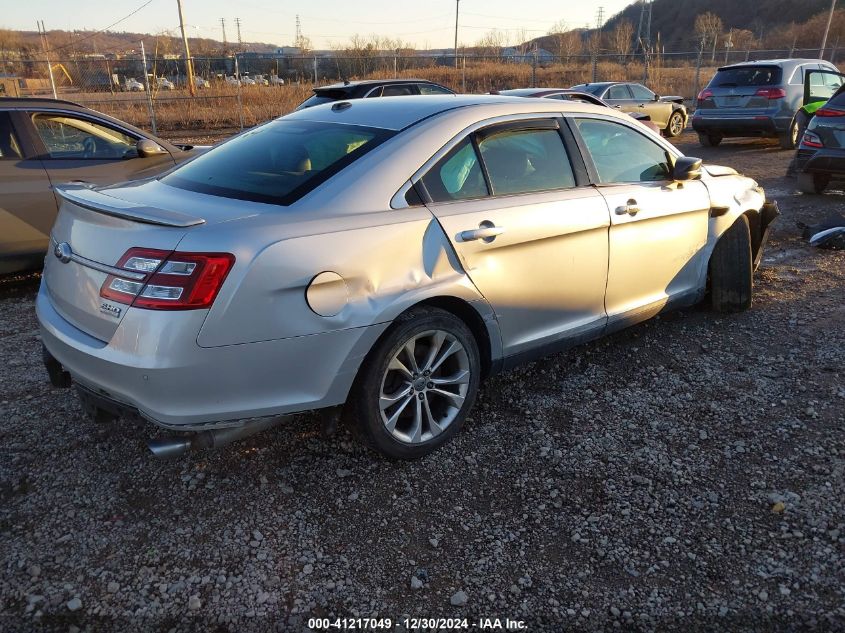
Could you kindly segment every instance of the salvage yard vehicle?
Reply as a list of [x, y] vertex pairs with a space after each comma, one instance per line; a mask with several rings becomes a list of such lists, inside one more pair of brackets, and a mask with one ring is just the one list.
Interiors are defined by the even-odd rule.
[[198, 433], [150, 442], [155, 454], [179, 454], [190, 448], [216, 446], [276, 424], [282, 415], [343, 405], [367, 444], [393, 458], [418, 458], [431, 452], [457, 434], [474, 402], [482, 377], [642, 321], [663, 311], [696, 303], [708, 295], [716, 311], [742, 311], [752, 303], [752, 276], [777, 210], [755, 182], [725, 167], [705, 167], [621, 112], [575, 102], [481, 95], [340, 101], [296, 112], [239, 135], [158, 179], [106, 188], [59, 187], [62, 203], [36, 304], [47, 370], [54, 385], [76, 385], [85, 408], [99, 418], [136, 414], [165, 428]]
[[782, 149], [794, 149], [799, 141], [799, 126], [796, 116], [802, 103], [805, 72], [812, 70], [838, 71], [830, 62], [819, 59], [773, 59], [738, 63], [719, 68], [709, 83], [698, 95], [697, 106], [692, 119], [692, 126], [698, 134], [700, 143], [704, 146], [711, 147], [719, 145], [724, 137], [768, 137], [777, 138]]
[[72, 102], [42, 98], [0, 99], [0, 275], [40, 268], [49, 245], [49, 233], [58, 212], [58, 201], [54, 191], [55, 186], [69, 182], [105, 185], [154, 176], [205, 151], [206, 147], [172, 144], [121, 121]]
[[595, 95], [612, 107], [628, 113], [643, 113], [648, 115], [653, 123], [668, 137], [677, 137], [682, 133], [687, 123], [688, 115], [681, 96], [660, 96], [641, 84], [629, 82], [599, 82], [572, 86], [573, 90], [584, 91]]
[[[614, 107], [591, 93], [568, 89], [546, 88], [518, 88], [491, 92], [490, 94], [497, 94], [507, 96], [516, 96], [528, 98], [544, 98], [582, 102], [607, 107]], [[659, 134], [661, 130], [651, 120], [650, 116], [644, 112], [632, 112], [628, 111], [629, 115], [653, 131]]]
[[804, 107], [799, 115], [806, 113], [806, 120], [801, 130], [799, 147], [796, 153], [795, 162], [799, 188], [802, 192], [813, 194], [822, 193], [833, 179], [840, 180], [845, 178], [845, 74], [831, 71], [811, 70], [806, 73], [804, 89]]
[[336, 101], [347, 101], [353, 99], [398, 96], [429, 95], [453, 95], [453, 91], [439, 84], [420, 79], [387, 79], [385, 80], [374, 80], [350, 81], [319, 87], [313, 89], [314, 94], [298, 106], [296, 110], [304, 109], [325, 103]]

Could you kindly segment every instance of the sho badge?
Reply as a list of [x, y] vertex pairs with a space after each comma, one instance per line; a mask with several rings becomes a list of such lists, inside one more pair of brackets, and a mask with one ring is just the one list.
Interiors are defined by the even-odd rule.
[[122, 312], [122, 308], [116, 305], [106, 301], [102, 301], [100, 305], [100, 312], [108, 315], [116, 319], [120, 318]]

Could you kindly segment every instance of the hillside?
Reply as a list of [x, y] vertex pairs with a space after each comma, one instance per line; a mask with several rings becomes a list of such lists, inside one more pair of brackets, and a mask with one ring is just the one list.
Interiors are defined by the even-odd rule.
[[[652, 10], [652, 39], [658, 32], [666, 50], [692, 50], [697, 42], [694, 30], [695, 17], [700, 13], [711, 12], [720, 17], [726, 29], [745, 29], [764, 39], [792, 23], [804, 23], [817, 14], [829, 10], [830, 0], [654, 0]], [[612, 30], [620, 21], [627, 19], [637, 28], [641, 13], [641, 2], [635, 2], [606, 22], [605, 30]], [[789, 46], [792, 42], [782, 42], [779, 46]]]

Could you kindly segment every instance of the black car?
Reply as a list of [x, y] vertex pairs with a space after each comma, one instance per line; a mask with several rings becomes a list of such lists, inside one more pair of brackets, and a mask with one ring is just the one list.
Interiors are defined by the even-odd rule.
[[451, 90], [441, 85], [422, 79], [388, 79], [378, 80], [347, 81], [313, 89], [314, 94], [296, 108], [298, 110], [333, 101], [344, 101], [353, 99], [395, 96], [422, 95], [450, 95], [455, 93]]
[[[799, 189], [805, 193], [822, 193], [832, 179], [845, 179], [845, 74], [827, 70], [814, 70], [807, 73], [804, 90], [804, 106], [799, 113], [803, 118], [802, 125], [806, 123], [806, 128], [801, 135], [795, 161]], [[834, 89], [832, 96], [825, 101], [823, 100]]]

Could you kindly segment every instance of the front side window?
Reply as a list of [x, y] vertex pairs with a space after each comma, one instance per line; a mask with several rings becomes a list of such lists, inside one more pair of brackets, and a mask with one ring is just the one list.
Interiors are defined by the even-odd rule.
[[433, 166], [422, 179], [423, 184], [434, 202], [442, 202], [483, 197], [489, 194], [475, 149], [469, 139], [464, 139]]
[[0, 159], [8, 159], [19, 160], [23, 156], [16, 136], [12, 126], [10, 114], [7, 112], [0, 112]]
[[114, 128], [86, 118], [80, 118], [61, 113], [34, 113], [32, 119], [35, 129], [43, 142], [51, 159], [123, 159], [137, 156], [136, 139]]
[[631, 84], [629, 87], [635, 99], [640, 100], [646, 101], [650, 101], [654, 99], [655, 93], [654, 93], [640, 84]]
[[576, 124], [595, 166], [601, 184], [616, 183], [662, 181], [668, 178], [671, 170], [667, 150], [638, 132], [622, 124], [610, 121], [594, 119], [576, 119]]
[[495, 195], [537, 192], [575, 187], [574, 173], [560, 135], [556, 129], [514, 129], [497, 132], [483, 136], [479, 142], [479, 149], [490, 180], [490, 185]]
[[162, 178], [163, 183], [180, 188], [223, 197], [284, 205], [292, 203], [394, 134], [389, 130], [359, 126], [303, 121], [277, 120], [243, 134], [217, 147], [189, 162]]

